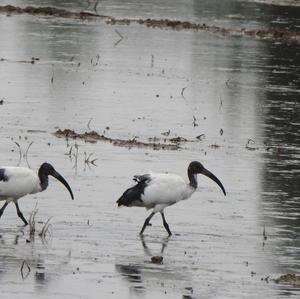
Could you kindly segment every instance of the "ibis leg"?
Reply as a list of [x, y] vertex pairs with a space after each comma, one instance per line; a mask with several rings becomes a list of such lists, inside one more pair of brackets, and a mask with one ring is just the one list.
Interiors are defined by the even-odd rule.
[[8, 202], [5, 202], [5, 203], [0, 210], [0, 219], [4, 211], [8, 204]]
[[20, 210], [19, 206], [17, 202], [15, 202], [15, 205], [17, 210], [17, 214], [19, 217], [20, 218], [21, 218], [25, 225], [25, 226], [29, 224], [28, 223], [24, 216], [23, 215], [23, 214]]
[[149, 256], [152, 256], [151, 252], [146, 243], [144, 239], [144, 236], [142, 235], [140, 235], [140, 239], [145, 253]]
[[140, 235], [142, 235], [144, 231], [147, 226], [147, 224], [148, 226], [151, 219], [155, 214], [153, 211], [146, 219], [143, 226], [141, 232], [140, 230]]
[[163, 223], [164, 226], [170, 237], [172, 235], [171, 231], [170, 231], [168, 223], [167, 223], [163, 212], [161, 212]]

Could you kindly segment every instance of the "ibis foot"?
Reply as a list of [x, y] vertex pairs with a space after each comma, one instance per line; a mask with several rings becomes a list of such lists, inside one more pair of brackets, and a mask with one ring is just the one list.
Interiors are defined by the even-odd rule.
[[163, 220], [163, 224], [165, 228], [168, 233], [169, 237], [172, 235], [171, 231], [170, 231], [168, 223], [167, 223], [163, 212], [161, 212], [162, 220]]
[[17, 202], [15, 202], [15, 205], [17, 210], [17, 214], [19, 218], [22, 218], [20, 219], [24, 222], [24, 226], [27, 226], [28, 224], [28, 223], [23, 214], [20, 210], [19, 206]]

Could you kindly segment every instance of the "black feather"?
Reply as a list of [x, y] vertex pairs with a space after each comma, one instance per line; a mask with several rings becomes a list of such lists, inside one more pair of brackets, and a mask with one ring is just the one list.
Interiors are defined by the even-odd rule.
[[0, 171], [0, 181], [5, 181], [3, 182], [8, 181], [9, 178], [8, 177], [5, 173], [5, 168], [1, 168]]
[[144, 191], [151, 179], [150, 175], [146, 174], [147, 175], [137, 175], [133, 178], [137, 183], [136, 185], [126, 190], [123, 194], [117, 201], [118, 206], [131, 206], [135, 204], [138, 205], [143, 202], [141, 198], [142, 194], [144, 194]]
[[147, 182], [148, 180], [148, 183], [151, 179], [151, 178], [149, 174], [145, 174], [143, 175], [135, 175], [133, 178], [134, 181], [139, 182]]

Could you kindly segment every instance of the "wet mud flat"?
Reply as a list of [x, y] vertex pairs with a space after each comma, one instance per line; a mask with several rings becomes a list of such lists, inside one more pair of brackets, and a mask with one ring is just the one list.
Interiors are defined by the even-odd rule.
[[300, 276], [295, 274], [285, 274], [279, 277], [274, 279], [275, 282], [278, 283], [291, 285], [295, 286], [299, 286], [300, 284]]
[[83, 11], [79, 12], [74, 12], [53, 7], [38, 7], [28, 6], [24, 8], [10, 5], [0, 6], [0, 13], [10, 15], [14, 15], [27, 14], [35, 16], [43, 16], [65, 18], [72, 18], [86, 20], [104, 20], [107, 24], [114, 25], [124, 25], [137, 24], [152, 28], [179, 30], [203, 31], [211, 33], [224, 35], [252, 37], [254, 38], [271, 40], [276, 41], [300, 43], [300, 32], [296, 32], [274, 29], [265, 29], [253, 30], [245, 28], [238, 29], [228, 28], [224, 28], [216, 26], [211, 26], [204, 23], [202, 24], [198, 24], [185, 21], [162, 19], [163, 20], [147, 19], [130, 19], [126, 18], [122, 19], [118, 19], [110, 16], [103, 16], [93, 13]]
[[174, 138], [170, 140], [174, 143], [167, 143], [167, 141], [165, 138], [165, 143], [153, 142], [145, 142], [139, 141], [135, 139], [124, 140], [115, 138], [111, 138], [99, 133], [95, 131], [91, 131], [83, 133], [76, 133], [74, 130], [66, 129], [63, 130], [59, 129], [53, 134], [58, 137], [63, 137], [67, 139], [80, 139], [86, 142], [91, 142], [93, 143], [99, 141], [107, 142], [111, 143], [116, 146], [118, 146], [130, 148], [134, 147], [147, 149], [148, 148], [155, 150], [179, 150], [180, 148], [179, 141], [183, 140], [188, 141], [181, 138]]
[[[215, 27], [196, 23], [143, 17], [133, 18], [100, 17], [93, 14], [37, 7], [20, 9], [15, 6], [0, 16], [3, 27], [0, 72], [2, 126], [1, 136], [1, 164], [29, 166], [35, 169], [44, 161], [50, 161], [68, 181], [75, 195], [74, 201], [69, 200], [67, 192], [52, 180], [47, 191], [26, 197], [19, 202], [27, 219], [37, 207], [34, 233], [27, 227], [21, 227], [14, 208], [11, 204], [0, 220], [0, 298], [97, 298], [101, 295], [106, 298], [291, 298], [299, 297], [299, 241], [298, 214], [299, 186], [296, 175], [299, 171], [298, 128], [298, 80], [294, 53], [299, 45], [283, 39], [235, 38], [235, 32], [219, 33], [224, 26], [217, 26], [216, 34], [209, 32]], [[143, 238], [137, 235], [150, 212], [137, 208], [117, 208], [116, 201], [126, 188], [132, 185], [134, 175], [150, 171], [173, 172], [186, 178], [186, 167], [191, 160], [199, 160], [222, 180], [228, 194], [226, 198], [204, 178], [199, 177], [199, 188], [191, 199], [166, 209], [165, 213], [174, 235], [167, 239], [159, 216], [154, 217]], [[50, 223], [50, 229], [43, 235], [41, 230]], [[292, 122], [282, 119], [282, 110]]]

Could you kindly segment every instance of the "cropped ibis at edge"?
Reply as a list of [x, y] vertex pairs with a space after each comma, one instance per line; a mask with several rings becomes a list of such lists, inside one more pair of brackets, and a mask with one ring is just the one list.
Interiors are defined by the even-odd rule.
[[28, 168], [20, 167], [0, 167], [0, 201], [6, 201], [0, 210], [0, 219], [5, 209], [10, 202], [14, 202], [17, 211], [17, 215], [21, 218], [25, 225], [29, 224], [28, 223], [20, 209], [18, 204], [18, 200], [28, 194], [32, 194], [46, 190], [48, 186], [48, 176], [50, 175], [54, 177], [62, 183], [68, 190], [73, 200], [74, 198], [72, 191], [69, 185], [66, 181], [54, 168], [51, 164], [47, 163], [43, 163], [40, 167], [37, 174], [32, 170]]
[[205, 175], [217, 183], [226, 196], [226, 192], [222, 184], [218, 178], [204, 167], [199, 161], [194, 161], [189, 164], [187, 171], [189, 182], [187, 182], [181, 177], [179, 175], [166, 173], [152, 173], [141, 175], [137, 175], [133, 178], [137, 183], [136, 185], [126, 190], [117, 202], [118, 206], [137, 207], [144, 207], [147, 209], [154, 209], [146, 219], [140, 233], [141, 236], [154, 215], [158, 212], [160, 212], [164, 226], [170, 237], [172, 234], [165, 218], [164, 211], [165, 208], [189, 197], [193, 194], [198, 186], [197, 178], [197, 174]]

